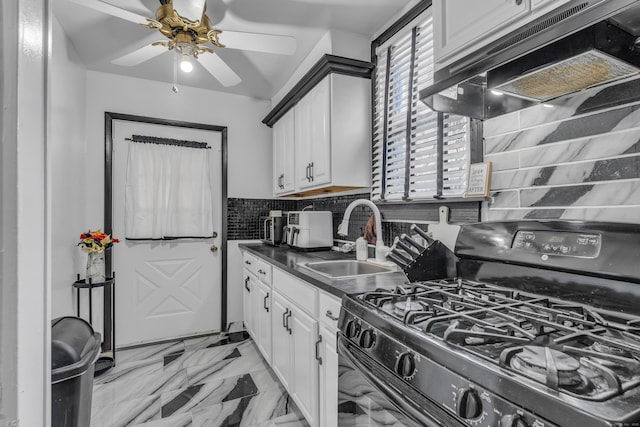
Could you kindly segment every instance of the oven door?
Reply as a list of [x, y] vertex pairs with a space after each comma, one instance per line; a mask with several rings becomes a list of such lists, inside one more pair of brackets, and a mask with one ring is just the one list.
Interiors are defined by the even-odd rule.
[[437, 427], [444, 426], [463, 427], [464, 424], [440, 407], [426, 398], [374, 360], [339, 333], [338, 338], [339, 370], [338, 393], [338, 418], [340, 427], [371, 426]]

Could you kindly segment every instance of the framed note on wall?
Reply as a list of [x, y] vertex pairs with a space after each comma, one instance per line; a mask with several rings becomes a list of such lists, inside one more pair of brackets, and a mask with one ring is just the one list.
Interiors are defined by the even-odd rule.
[[468, 183], [466, 197], [488, 197], [490, 189], [490, 182], [492, 166], [492, 162], [486, 162], [482, 163], [470, 164]]

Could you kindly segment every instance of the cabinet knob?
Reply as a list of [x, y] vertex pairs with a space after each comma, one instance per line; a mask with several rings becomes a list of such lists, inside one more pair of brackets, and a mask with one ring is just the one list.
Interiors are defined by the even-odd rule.
[[216, 245], [212, 245], [210, 248], [211, 252], [215, 252], [214, 253], [218, 251], [218, 247]]
[[515, 0], [515, 4], [519, 6], [522, 4], [523, 0]]

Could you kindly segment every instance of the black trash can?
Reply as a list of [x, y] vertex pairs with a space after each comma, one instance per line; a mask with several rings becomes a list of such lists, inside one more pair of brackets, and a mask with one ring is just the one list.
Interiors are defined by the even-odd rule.
[[52, 351], [51, 355], [52, 367], [52, 427], [86, 427], [90, 425], [94, 367], [101, 350], [101, 335], [94, 332], [92, 326], [81, 318], [73, 317], [62, 317], [53, 320], [51, 333]]

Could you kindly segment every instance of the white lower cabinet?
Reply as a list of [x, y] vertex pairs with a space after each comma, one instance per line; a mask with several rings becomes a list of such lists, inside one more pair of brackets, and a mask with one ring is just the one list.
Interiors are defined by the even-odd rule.
[[[272, 299], [271, 280], [271, 266], [261, 261], [257, 262], [254, 258], [250, 264], [246, 264], [243, 273], [243, 301], [244, 321], [247, 331], [253, 339], [267, 362], [271, 362], [272, 355], [271, 312]], [[249, 268], [248, 265], [256, 266], [256, 268]], [[258, 274], [260, 278], [254, 274], [254, 271]]]
[[325, 427], [333, 427], [337, 426], [337, 421], [338, 401], [337, 397], [338, 393], [338, 356], [336, 342], [336, 330], [320, 325], [320, 352], [321, 362], [319, 370], [319, 418], [320, 426]]
[[318, 363], [316, 357], [316, 342], [318, 338], [318, 322], [299, 308], [290, 300], [282, 295], [278, 291], [274, 291], [273, 310], [272, 322], [274, 327], [272, 333], [273, 343], [273, 362], [272, 367], [308, 422], [313, 427], [318, 425]]
[[292, 317], [290, 316], [292, 333], [292, 391], [292, 397], [311, 426], [318, 426], [318, 362], [316, 358], [316, 342], [318, 338], [318, 322], [291, 304]]
[[280, 379], [283, 385], [287, 390], [291, 389], [290, 381], [292, 369], [291, 360], [292, 347], [290, 333], [286, 324], [289, 311], [289, 302], [283, 297], [275, 292], [272, 307], [272, 347], [273, 351], [272, 356], [272, 367], [276, 374]]
[[258, 347], [262, 353], [266, 361], [270, 363], [272, 358], [272, 317], [270, 312], [272, 303], [272, 291], [269, 286], [259, 281], [255, 294], [254, 307], [254, 318], [256, 319], [254, 323], [255, 333], [255, 340]]
[[244, 274], [244, 306], [246, 327], [263, 355], [274, 371], [289, 394], [295, 402], [311, 427], [337, 427], [338, 357], [336, 345], [337, 319], [340, 308], [340, 299], [317, 289], [303, 280], [269, 265], [268, 270], [262, 264], [256, 270], [267, 271], [260, 279], [245, 267]]
[[243, 284], [244, 288], [243, 293], [243, 310], [245, 327], [248, 333], [255, 339], [254, 320], [254, 310], [253, 308], [254, 304], [253, 295], [257, 281], [254, 275], [245, 268], [243, 272]]

